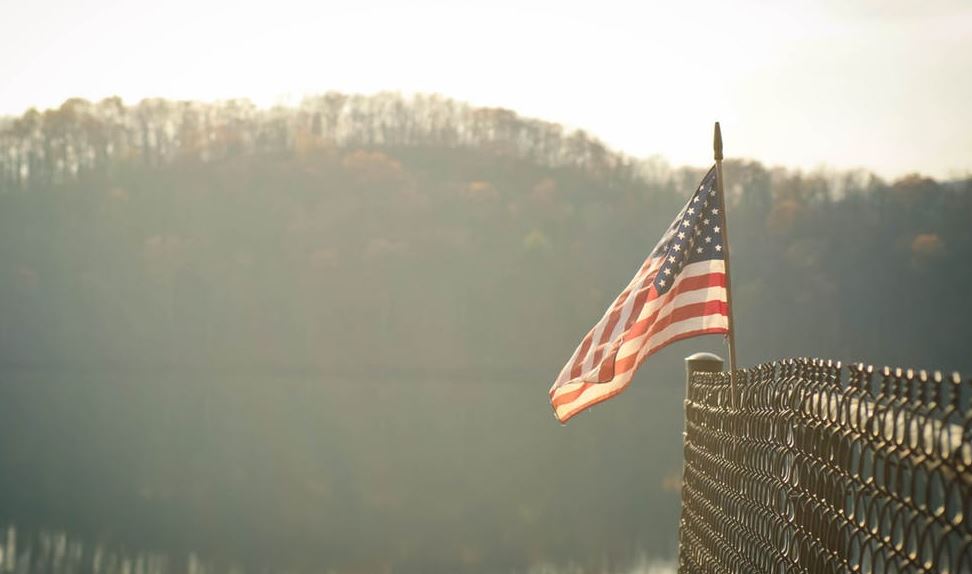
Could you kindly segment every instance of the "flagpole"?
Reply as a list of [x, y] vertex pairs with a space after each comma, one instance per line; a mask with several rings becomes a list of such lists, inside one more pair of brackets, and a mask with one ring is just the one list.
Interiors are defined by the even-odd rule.
[[720, 206], [723, 240], [726, 252], [725, 257], [725, 268], [726, 294], [728, 306], [728, 338], [729, 363], [732, 403], [735, 408], [736, 396], [735, 374], [736, 368], [735, 338], [730, 267], [731, 253], [728, 232], [725, 197], [722, 168], [723, 148], [721, 130], [719, 122], [715, 122], [714, 131], [714, 157], [716, 164], [717, 190]]

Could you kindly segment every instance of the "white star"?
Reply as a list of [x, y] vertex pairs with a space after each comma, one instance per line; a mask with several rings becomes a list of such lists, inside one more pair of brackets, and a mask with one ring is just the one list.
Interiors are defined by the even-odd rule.
[[713, 229], [715, 233], [719, 233], [720, 231], [720, 226], [715, 226]]
[[699, 201], [699, 197], [697, 196], [693, 199], [693, 203], [697, 203]]
[[711, 243], [711, 237], [708, 236], [704, 238], [706, 243]]
[[660, 279], [662, 280], [659, 280], [659, 285], [663, 287], [665, 286], [666, 282], [664, 279]]
[[676, 243], [673, 247], [674, 250], [676, 251], [680, 251], [681, 247], [681, 245], [677, 244]]
[[678, 235], [679, 239], [684, 239], [685, 237], [685, 233], [683, 232], [679, 232]]
[[697, 248], [697, 252], [701, 254], [703, 252], [703, 248], [702, 247], [698, 247], [700, 248]]
[[711, 210], [711, 212], [713, 215], [717, 215], [719, 211], [717, 208], [715, 208]]
[[671, 275], [671, 270], [667, 267], [663, 269], [663, 273], [666, 275]]
[[717, 251], [721, 251], [722, 250], [722, 246], [719, 244], [718, 243], [715, 247], [716, 252]]
[[687, 210], [687, 213], [690, 215], [694, 214], [695, 211], [694, 208], [691, 208]]
[[690, 226], [690, 222], [688, 220], [684, 220], [686, 221], [683, 221], [682, 225], [686, 227]]
[[669, 255], [668, 260], [670, 263], [674, 263], [676, 258], [674, 256], [670, 256]]
[[702, 220], [705, 225], [708, 225], [710, 223], [710, 219], [706, 218]]

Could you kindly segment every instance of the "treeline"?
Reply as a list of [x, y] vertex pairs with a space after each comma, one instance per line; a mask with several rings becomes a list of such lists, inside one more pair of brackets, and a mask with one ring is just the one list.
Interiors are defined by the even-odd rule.
[[[558, 125], [520, 118], [507, 110], [479, 109], [434, 96], [352, 96], [329, 94], [292, 109], [259, 110], [243, 102], [206, 104], [152, 100], [127, 108], [116, 98], [95, 103], [71, 99], [60, 108], [7, 120], [0, 134], [0, 313], [7, 318], [0, 332], [0, 357], [6, 364], [165, 364], [403, 373], [553, 372], [645, 255], [703, 171], [623, 157], [580, 132], [568, 134]], [[753, 161], [729, 161], [727, 167], [740, 345], [747, 362], [797, 354], [861, 357], [878, 362], [968, 367], [970, 359], [963, 333], [972, 311], [961, 285], [970, 275], [972, 196], [969, 180], [941, 182], [915, 175], [890, 183], [864, 172], [803, 172], [765, 167]]]
[[150, 99], [128, 108], [117, 96], [94, 103], [81, 99], [69, 99], [59, 108], [40, 112], [32, 109], [19, 118], [5, 120], [0, 127], [0, 189], [27, 189], [111, 175], [124, 164], [159, 166], [181, 160], [214, 161], [257, 154], [283, 154], [300, 153], [324, 145], [348, 148], [382, 146], [432, 146], [474, 148], [528, 160], [550, 167], [569, 165], [598, 172], [631, 173], [633, 161], [606, 149], [604, 145], [581, 131], [566, 132], [559, 124], [521, 118], [511, 111], [497, 108], [477, 108], [435, 95], [420, 95], [407, 99], [393, 92], [369, 96], [329, 93], [321, 97], [306, 99], [297, 109], [283, 108], [260, 110], [244, 99], [211, 104]]

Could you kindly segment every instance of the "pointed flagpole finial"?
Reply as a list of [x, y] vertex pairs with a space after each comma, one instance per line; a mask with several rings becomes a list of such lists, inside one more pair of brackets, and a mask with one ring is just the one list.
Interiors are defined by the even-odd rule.
[[723, 147], [720, 123], [715, 121], [714, 132], [714, 159], [717, 161], [721, 161], [723, 158]]

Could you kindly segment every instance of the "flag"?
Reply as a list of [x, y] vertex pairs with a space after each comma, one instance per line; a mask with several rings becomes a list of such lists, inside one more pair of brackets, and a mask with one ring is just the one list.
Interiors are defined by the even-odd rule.
[[555, 415], [559, 421], [564, 422], [588, 407], [617, 395], [627, 387], [639, 365], [652, 354], [675, 341], [703, 334], [726, 334], [729, 330], [729, 303], [727, 295], [726, 256], [723, 203], [718, 195], [717, 171], [714, 165], [629, 284], [612, 303], [602, 317], [584, 338], [557, 378], [549, 392]]

